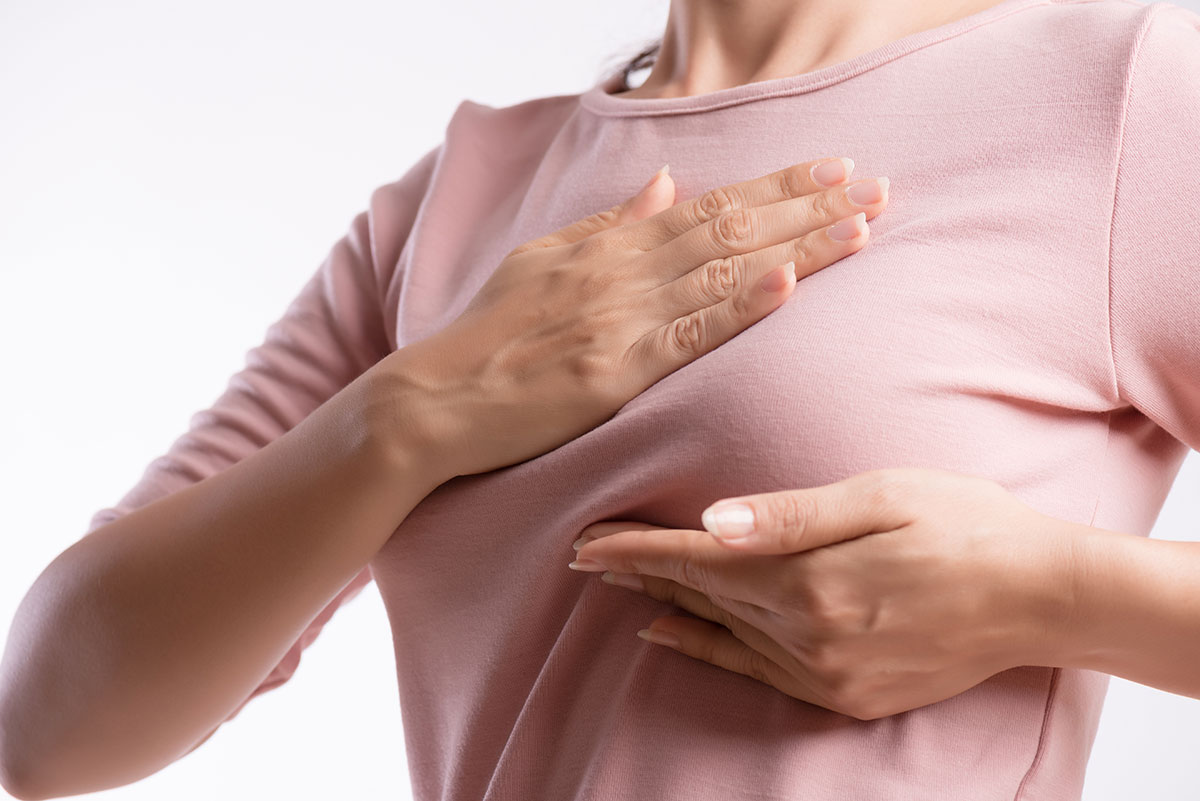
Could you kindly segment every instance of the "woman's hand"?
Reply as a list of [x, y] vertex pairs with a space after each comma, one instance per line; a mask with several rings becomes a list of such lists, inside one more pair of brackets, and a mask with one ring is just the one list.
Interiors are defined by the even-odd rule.
[[[644, 584], [643, 592], [706, 619], [669, 616], [655, 620], [650, 632], [674, 634], [682, 653], [760, 680], [796, 698], [867, 721], [952, 697], [998, 672], [1015, 666], [1057, 664], [1058, 632], [1070, 624], [1074, 544], [1087, 533], [1109, 533], [1041, 515], [992, 480], [931, 469], [872, 470], [826, 486], [725, 499], [704, 512], [705, 531], [672, 529], [608, 520], [584, 529], [577, 569], [614, 571], [610, 579]], [[743, 540], [720, 540], [715, 534], [745, 530], [752, 513], [754, 533]], [[722, 526], [715, 513], [735, 501], [742, 503]]]
[[[797, 280], [861, 248], [867, 241], [866, 217], [875, 217], [886, 205], [886, 182], [862, 181], [852, 186], [876, 190], [859, 206], [850, 200], [845, 180], [851, 163], [831, 159], [798, 164], [756, 179], [708, 191], [697, 198], [672, 206], [675, 189], [665, 173], [628, 201], [516, 248], [504, 259], [456, 320], [436, 334], [393, 353], [392, 379], [379, 382], [384, 395], [400, 395], [390, 408], [382, 398], [384, 424], [412, 414], [396, 407], [421, 397], [422, 419], [436, 454], [448, 460], [446, 475], [464, 475], [487, 471], [537, 456], [583, 434], [613, 416], [626, 402], [671, 372], [720, 345], [782, 304]], [[832, 185], [830, 189], [817, 182], [813, 169]], [[416, 387], [415, 393], [388, 390]]]

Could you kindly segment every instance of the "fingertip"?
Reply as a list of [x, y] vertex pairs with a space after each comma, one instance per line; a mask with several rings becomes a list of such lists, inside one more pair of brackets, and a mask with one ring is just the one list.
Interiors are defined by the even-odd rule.
[[676, 188], [672, 178], [665, 172], [659, 175], [655, 181], [644, 189], [642, 193], [637, 196], [630, 210], [630, 216], [632, 220], [641, 220], [652, 216], [671, 207], [675, 201]]
[[676, 186], [672, 177], [669, 173], [669, 165], [664, 165], [656, 175], [654, 181], [648, 188], [648, 194], [669, 206], [674, 202], [674, 198], [676, 191]]
[[790, 286], [795, 284], [795, 261], [790, 261], [774, 269], [765, 276], [760, 283], [760, 288], [769, 294], [785, 293], [790, 291]]

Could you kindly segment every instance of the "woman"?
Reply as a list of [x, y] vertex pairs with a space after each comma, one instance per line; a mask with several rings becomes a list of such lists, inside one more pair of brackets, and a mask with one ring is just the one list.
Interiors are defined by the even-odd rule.
[[[648, 168], [670, 161], [677, 200], [829, 152], [852, 154], [860, 175], [889, 175], [900, 196], [872, 226], [872, 247], [810, 275], [789, 301], [716, 349], [653, 382], [609, 420], [528, 461], [480, 474], [462, 473], [423, 495], [362, 571], [313, 621], [250, 698], [283, 682], [334, 609], [372, 577], [378, 584], [393, 626], [410, 769], [417, 798], [1066, 798], [1077, 795], [1104, 687], [1101, 673], [1028, 665], [1004, 671], [949, 699], [888, 717], [863, 720], [793, 698], [768, 685], [638, 640], [632, 632], [671, 607], [646, 595], [623, 593], [562, 566], [578, 533], [599, 520], [635, 520], [671, 528], [692, 528], [716, 498], [828, 484], [870, 469], [920, 465], [991, 477], [1044, 515], [1144, 536], [1187, 448], [1200, 444], [1196, 385], [1200, 356], [1189, 292], [1191, 240], [1157, 220], [1164, 209], [1194, 223], [1187, 183], [1162, 176], [1200, 176], [1195, 150], [1177, 147], [1200, 123], [1199, 85], [1195, 16], [1167, 4], [1014, 0], [974, 6], [922, 3], [939, 18], [914, 18], [915, 3], [856, 6], [811, 2], [787, 7], [680, 0], [672, 5], [659, 63], [644, 89], [621, 94], [617, 75], [578, 95], [547, 97], [499, 110], [464, 101], [442, 143], [374, 203], [377, 218], [412, 222], [402, 243], [384, 227], [380, 253], [397, 255], [396, 280], [386, 283], [381, 333], [396, 347], [438, 340], [513, 246], [626, 196]], [[115, 508], [97, 513], [93, 530], [262, 446], [239, 434], [273, 418], [268, 400], [288, 376], [245, 373], [249, 395], [228, 394]], [[347, 266], [371, 250], [362, 227], [340, 257]], [[310, 562], [290, 562], [280, 552], [277, 579], [293, 581]], [[282, 340], [266, 353], [285, 360], [293, 343]], [[352, 565], [354, 557], [332, 546], [328, 558]], [[336, 308], [356, 320], [353, 294]], [[344, 508], [327, 525], [346, 526]]]

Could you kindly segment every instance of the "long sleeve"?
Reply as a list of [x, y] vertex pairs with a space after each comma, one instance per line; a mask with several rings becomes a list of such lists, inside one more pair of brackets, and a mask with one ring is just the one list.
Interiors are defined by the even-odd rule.
[[1200, 447], [1200, 192], [1200, 15], [1169, 3], [1158, 3], [1146, 26], [1130, 74], [1111, 235], [1110, 267], [1110, 316], [1113, 357], [1119, 395], [1176, 438], [1196, 450]]
[[[248, 351], [244, 368], [231, 377], [224, 391], [211, 406], [191, 416], [188, 430], [172, 443], [166, 453], [151, 461], [136, 484], [113, 506], [99, 510], [92, 517], [84, 536], [133, 510], [218, 473], [277, 439], [391, 351], [384, 300], [406, 242], [441, 149], [441, 144], [424, 154], [399, 180], [374, 190], [368, 209], [356, 216], [347, 234], [337, 243], [278, 320], [269, 326], [262, 343]], [[233, 719], [252, 698], [290, 680], [303, 653], [340, 606], [358, 594], [373, 577], [366, 566], [318, 614], [263, 682], [225, 720]]]

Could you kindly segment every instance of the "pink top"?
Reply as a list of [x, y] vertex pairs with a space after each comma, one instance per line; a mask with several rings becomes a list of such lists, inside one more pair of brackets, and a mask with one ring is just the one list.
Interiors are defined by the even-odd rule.
[[566, 568], [579, 530], [606, 518], [698, 529], [701, 509], [720, 497], [827, 484], [875, 467], [928, 466], [991, 477], [1044, 514], [1145, 536], [1189, 448], [1200, 448], [1200, 146], [1200, 16], [1172, 4], [1109, 0], [1004, 0], [987, 10], [812, 72], [681, 98], [638, 99], [611, 95], [612, 78], [578, 94], [544, 97], [500, 108], [463, 100], [439, 143], [398, 180], [382, 187], [212, 407], [204, 411], [116, 506], [96, 512], [89, 529], [213, 474], [276, 438], [386, 353], [445, 327], [512, 247], [627, 198], [667, 161], [681, 200], [807, 159], [849, 154], [860, 177], [889, 175], [892, 198], [864, 250], [804, 279], [783, 307], [722, 346], [653, 385], [598, 428], [538, 458], [487, 474], [451, 479], [421, 502], [369, 565], [330, 604], [248, 700], [289, 680], [305, 649], [339, 606], [375, 579], [393, 626], [403, 724], [415, 797], [424, 801], [627, 799], [1044, 800], [1078, 799], [1109, 677], [1090, 671], [1030, 666], [1007, 670], [952, 699], [865, 723], [792, 698], [765, 684], [639, 639], [634, 633], [657, 616], [684, 611]]

